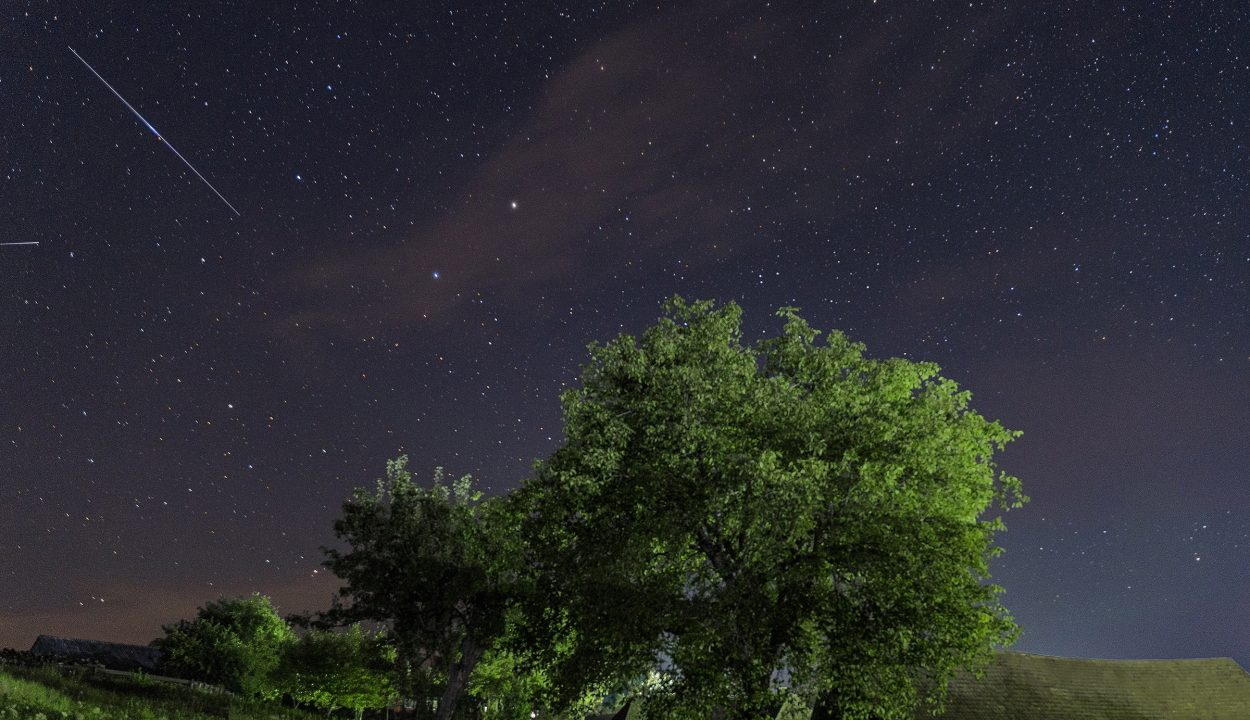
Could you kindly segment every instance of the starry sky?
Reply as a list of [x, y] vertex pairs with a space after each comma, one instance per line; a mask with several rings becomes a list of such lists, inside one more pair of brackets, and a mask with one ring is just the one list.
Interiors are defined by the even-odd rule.
[[[997, 458], [1034, 500], [1008, 516], [992, 572], [1024, 634], [1014, 649], [1061, 656], [1128, 659], [1231, 656], [1250, 668], [1250, 231], [1247, 148], [1250, 104], [1250, 12], [1236, 3], [855, 0], [834, 2], [284, 2], [56, 3], [4, 0], [0, 23], [0, 243], [0, 267], [0, 646], [27, 647], [41, 633], [145, 644], [209, 599], [260, 591], [290, 612], [324, 608], [338, 583], [318, 566], [343, 500], [403, 452], [427, 482], [435, 466], [473, 475], [488, 494], [507, 493], [561, 440], [558, 393], [575, 382], [589, 342], [649, 328], [669, 295], [740, 303], [748, 341], [778, 332], [777, 307], [794, 304], [815, 328], [844, 330], [873, 356], [932, 361], [972, 394], [976, 410], [1026, 434]], [[68, 49], [72, 46], [201, 174], [203, 182]]]

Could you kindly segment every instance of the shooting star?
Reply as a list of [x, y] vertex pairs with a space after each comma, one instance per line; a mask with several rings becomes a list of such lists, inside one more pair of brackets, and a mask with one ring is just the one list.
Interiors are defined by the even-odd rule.
[[40, 241], [24, 241], [22, 242], [4, 242], [0, 243], [0, 246], [25, 245], [38, 245]]
[[72, 47], [66, 46], [117, 98], [163, 143], [207, 185], [236, 215], [241, 217], [241, 213], [220, 194], [202, 174], [190, 164], [145, 118], [86, 61]]

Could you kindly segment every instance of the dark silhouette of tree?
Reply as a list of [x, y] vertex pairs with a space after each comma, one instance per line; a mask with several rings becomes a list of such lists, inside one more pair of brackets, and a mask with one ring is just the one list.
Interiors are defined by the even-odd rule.
[[348, 552], [326, 549], [325, 566], [347, 583], [339, 595], [349, 603], [338, 602], [314, 624], [323, 627], [373, 620], [385, 624], [389, 643], [397, 649], [398, 677], [408, 677], [407, 688], [442, 689], [435, 713], [436, 720], [451, 718], [465, 693], [473, 670], [506, 630], [508, 613], [520, 574], [515, 564], [516, 552], [507, 547], [514, 533], [497, 527], [496, 503], [482, 500], [481, 493], [470, 491], [471, 476], [462, 477], [449, 488], [441, 483], [441, 468], [437, 469], [434, 486], [426, 490], [412, 483], [405, 455], [387, 464], [387, 482], [380, 482], [375, 494], [359, 488], [334, 525], [335, 535], [351, 547]]

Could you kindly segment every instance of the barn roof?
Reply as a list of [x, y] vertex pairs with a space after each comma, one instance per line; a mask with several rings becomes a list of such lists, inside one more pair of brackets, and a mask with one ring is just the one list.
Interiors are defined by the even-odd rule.
[[[952, 679], [943, 720], [1166, 720], [1245, 720], [1250, 717], [1250, 675], [1230, 658], [1120, 661], [1061, 658], [1020, 653], [1000, 653], [979, 680], [967, 674]], [[916, 717], [931, 717], [922, 708]]]
[[160, 650], [150, 647], [89, 640], [59, 638], [40, 634], [30, 649], [31, 654], [50, 655], [97, 662], [112, 670], [133, 671], [138, 670], [151, 671], [155, 669], [161, 658]]

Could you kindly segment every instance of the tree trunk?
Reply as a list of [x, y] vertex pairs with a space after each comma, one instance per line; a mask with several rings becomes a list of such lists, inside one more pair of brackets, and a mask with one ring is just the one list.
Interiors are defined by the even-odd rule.
[[466, 689], [471, 673], [482, 657], [485, 649], [478, 645], [470, 636], [466, 635], [462, 642], [461, 656], [448, 670], [447, 686], [439, 701], [434, 720], [450, 720], [456, 709], [459, 700]]

